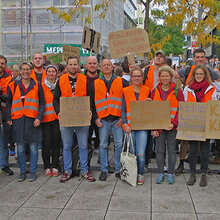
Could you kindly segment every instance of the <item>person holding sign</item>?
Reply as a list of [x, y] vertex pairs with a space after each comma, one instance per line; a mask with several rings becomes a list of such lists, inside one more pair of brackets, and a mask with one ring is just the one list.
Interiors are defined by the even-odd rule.
[[100, 157], [101, 173], [99, 177], [99, 181], [106, 181], [107, 177], [108, 169], [108, 155], [107, 151], [110, 132], [111, 129], [114, 137], [115, 153], [115, 169], [116, 173], [115, 176], [120, 179], [120, 156], [122, 148], [123, 131], [122, 127], [121, 108], [123, 91], [123, 87], [127, 86], [127, 82], [123, 81], [121, 77], [117, 77], [117, 76], [113, 74], [113, 66], [110, 60], [104, 59], [101, 65], [101, 70], [103, 74], [99, 78], [94, 81], [94, 102], [95, 108], [93, 108], [93, 114], [96, 124], [99, 128], [100, 145], [99, 148]]
[[[81, 170], [81, 174], [82, 178], [90, 182], [95, 181], [95, 178], [91, 176], [88, 166], [88, 142], [89, 126], [80, 126], [76, 127], [60, 127], [61, 135], [63, 143], [63, 150], [64, 168], [64, 172], [59, 182], [66, 182], [70, 179], [72, 172], [72, 152], [73, 136], [75, 130], [77, 138], [79, 147], [79, 151]], [[67, 67], [68, 72], [60, 77], [56, 85], [53, 103], [56, 112], [60, 120], [62, 120], [62, 115], [60, 115], [60, 97], [86, 96], [87, 96], [87, 79], [85, 75], [79, 74], [79, 62], [77, 57], [70, 56], [67, 60], [67, 64], [66, 69]]]
[[132, 134], [132, 138], [134, 145], [135, 153], [137, 157], [138, 173], [138, 177], [137, 181], [138, 185], [142, 185], [144, 182], [144, 175], [143, 177], [145, 162], [145, 154], [147, 143], [148, 131], [146, 130], [131, 130], [130, 123], [130, 102], [133, 101], [140, 101], [147, 100], [149, 96], [150, 90], [148, 87], [144, 86], [143, 85], [144, 72], [138, 67], [134, 67], [131, 72], [131, 84], [130, 86], [123, 89], [122, 110], [121, 115], [122, 113], [122, 118], [125, 132], [130, 133]]
[[155, 183], [160, 184], [164, 181], [164, 163], [165, 159], [166, 147], [167, 145], [168, 155], [168, 173], [167, 180], [170, 185], [175, 183], [174, 175], [173, 175], [175, 167], [176, 159], [176, 130], [178, 123], [178, 105], [179, 101], [184, 101], [184, 97], [182, 92], [180, 88], [176, 84], [172, 82], [173, 74], [173, 70], [168, 66], [164, 66], [159, 69], [158, 75], [159, 77], [159, 83], [155, 89], [154, 88], [150, 96], [152, 100], [164, 101], [169, 100], [170, 102], [170, 109], [171, 123], [169, 127], [165, 130], [155, 130], [152, 132], [155, 139], [156, 147], [155, 145], [156, 153], [156, 160], [159, 173]]
[[45, 107], [44, 95], [42, 87], [40, 83], [36, 81], [31, 78], [31, 70], [32, 66], [28, 63], [23, 62], [20, 67], [21, 75], [21, 80], [13, 82], [9, 84], [8, 95], [8, 99], [6, 108], [7, 118], [7, 123], [12, 126], [12, 139], [17, 145], [17, 152], [20, 170], [20, 174], [17, 181], [21, 182], [26, 179], [26, 158], [25, 145], [29, 143], [30, 151], [30, 172], [29, 181], [31, 182], [36, 180], [36, 174], [38, 155], [38, 145], [42, 140], [42, 130], [40, 125], [42, 120]]
[[[58, 176], [58, 171], [57, 167], [58, 167], [59, 156], [60, 140], [61, 140], [58, 117], [54, 109], [53, 104], [53, 100], [57, 78], [57, 67], [53, 65], [48, 65], [46, 69], [46, 74], [47, 76], [42, 84], [43, 90], [44, 90], [45, 104], [45, 108], [43, 116], [42, 125], [43, 134], [42, 151], [42, 156], [44, 164], [45, 171], [45, 175], [48, 176]], [[52, 157], [52, 163], [50, 163], [50, 154]]]
[[[200, 64], [200, 65], [195, 66], [189, 79], [189, 84], [185, 88], [183, 92], [184, 94], [185, 101], [192, 102], [209, 102], [207, 101], [212, 100], [216, 99], [216, 92], [215, 88], [212, 84], [212, 82], [210, 76], [209, 71], [205, 66]], [[210, 140], [208, 139], [205, 141], [189, 141], [189, 158], [190, 172], [190, 176], [187, 182], [188, 185], [193, 185], [196, 181], [196, 175], [195, 177], [196, 169], [197, 154], [198, 148], [198, 143], [200, 143], [200, 147], [201, 169], [201, 173], [200, 186], [203, 187], [207, 186], [207, 179], [206, 175], [208, 170], [209, 152], [209, 144]]]

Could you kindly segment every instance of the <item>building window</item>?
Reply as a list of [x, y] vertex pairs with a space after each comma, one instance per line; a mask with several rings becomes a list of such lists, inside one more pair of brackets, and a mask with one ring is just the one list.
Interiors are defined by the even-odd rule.
[[139, 20], [139, 24], [143, 24], [143, 17], [140, 17]]

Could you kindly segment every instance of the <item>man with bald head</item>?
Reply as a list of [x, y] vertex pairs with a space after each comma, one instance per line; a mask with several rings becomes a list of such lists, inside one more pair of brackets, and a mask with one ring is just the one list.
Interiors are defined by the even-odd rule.
[[108, 167], [108, 152], [107, 154], [108, 146], [108, 142], [111, 129], [114, 139], [115, 153], [114, 151], [116, 177], [120, 179], [120, 156], [122, 148], [123, 131], [122, 127], [121, 108], [123, 91], [123, 87], [128, 86], [128, 82], [126, 85], [121, 77], [117, 77], [117, 76], [113, 74], [113, 65], [109, 59], [103, 59], [101, 66], [102, 75], [98, 76], [100, 77], [94, 81], [94, 103], [95, 107], [93, 110], [93, 117], [95, 120], [96, 124], [99, 128], [100, 145], [99, 146], [100, 159], [101, 171], [99, 178], [100, 181], [104, 181], [107, 179]]

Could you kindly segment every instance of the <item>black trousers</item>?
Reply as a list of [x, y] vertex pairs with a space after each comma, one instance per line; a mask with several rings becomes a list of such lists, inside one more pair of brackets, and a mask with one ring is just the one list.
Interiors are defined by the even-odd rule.
[[[50, 168], [57, 168], [59, 159], [60, 151], [61, 136], [59, 126], [59, 122], [58, 120], [54, 120], [54, 121], [43, 123], [42, 124], [43, 135], [42, 150], [42, 156], [44, 164], [44, 167], [45, 169]], [[50, 156], [52, 156], [52, 164], [50, 161]]]

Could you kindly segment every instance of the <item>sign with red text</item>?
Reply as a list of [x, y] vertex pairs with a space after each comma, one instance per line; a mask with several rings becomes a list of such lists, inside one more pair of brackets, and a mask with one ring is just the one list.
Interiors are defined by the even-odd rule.
[[136, 54], [150, 52], [150, 48], [148, 35], [146, 31], [144, 29], [138, 28], [132, 28], [130, 29], [123, 30], [121, 31], [111, 32], [108, 37], [108, 41], [110, 50], [111, 58], [117, 58], [126, 56], [130, 53], [132, 53]]
[[212, 100], [207, 103], [206, 116], [206, 122], [205, 135], [207, 139], [220, 139], [220, 101], [218, 100]]
[[162, 129], [166, 129], [170, 126], [171, 122], [170, 113], [170, 101], [162, 101], [164, 102], [156, 101], [133, 101], [130, 103], [131, 115], [131, 129], [134, 130], [145, 130]]
[[84, 96], [86, 97], [61, 97], [60, 100], [60, 126], [66, 127], [79, 126], [89, 126], [90, 124], [90, 100], [89, 96]]
[[179, 139], [184, 140], [188, 140], [205, 141], [205, 137], [206, 117], [206, 103], [188, 102], [179, 102], [178, 121], [177, 135], [176, 138]]

